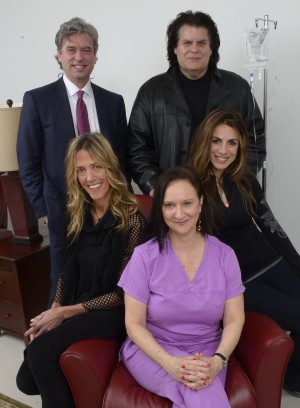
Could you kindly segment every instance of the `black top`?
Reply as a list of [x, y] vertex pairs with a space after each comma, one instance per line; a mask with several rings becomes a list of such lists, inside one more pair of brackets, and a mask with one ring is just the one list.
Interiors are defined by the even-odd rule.
[[209, 69], [207, 71], [204, 76], [199, 79], [190, 79], [183, 75], [179, 69], [177, 70], [180, 84], [191, 114], [191, 137], [192, 139], [197, 128], [201, 123], [207, 114], [207, 103], [210, 84], [211, 78], [211, 73]]
[[220, 205], [222, 222], [220, 226], [220, 230], [219, 239], [233, 248], [239, 261], [242, 273], [242, 277], [244, 282], [264, 269], [268, 267], [274, 262], [283, 257], [293, 264], [300, 272], [300, 257], [290, 241], [288, 237], [275, 218], [265, 199], [263, 192], [260, 185], [255, 178], [252, 184], [253, 190], [253, 194], [257, 203], [256, 215], [253, 219], [248, 213], [246, 209], [244, 200], [234, 184], [227, 180], [223, 180], [223, 186], [230, 206], [226, 208], [218, 194], [217, 199]]
[[[142, 85], [135, 100], [131, 113], [128, 129], [127, 139], [128, 167], [130, 174], [144, 194], [148, 194], [154, 188], [158, 175], [170, 167], [186, 165], [191, 140], [193, 136], [192, 131], [192, 115], [182, 89], [176, 67], [170, 67], [167, 72], [152, 78]], [[249, 141], [248, 162], [255, 173], [260, 168], [266, 153], [265, 146], [264, 123], [258, 105], [253, 99], [249, 84], [244, 78], [232, 72], [221, 70], [216, 67], [212, 69], [207, 102], [207, 113], [219, 107], [228, 107], [240, 114], [246, 125], [249, 133]]]
[[55, 301], [63, 305], [71, 305], [81, 303], [87, 310], [110, 309], [123, 305], [123, 296], [116, 284], [119, 279], [136, 246], [140, 243], [145, 221], [144, 217], [139, 213], [129, 215], [128, 223], [125, 229], [119, 232], [115, 228], [120, 221], [108, 210], [100, 221], [94, 226], [90, 210], [86, 211], [86, 221], [83, 229], [77, 241], [68, 250], [65, 266], [58, 283]]

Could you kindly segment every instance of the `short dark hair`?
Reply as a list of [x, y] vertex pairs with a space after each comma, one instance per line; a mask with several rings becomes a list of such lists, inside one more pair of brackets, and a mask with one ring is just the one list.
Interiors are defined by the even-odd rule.
[[[194, 188], [199, 199], [203, 196], [203, 190], [201, 180], [195, 172], [188, 168], [184, 167], [173, 167], [160, 174], [156, 182], [153, 202], [149, 217], [149, 220], [146, 232], [147, 239], [152, 239], [158, 243], [160, 251], [162, 251], [164, 247], [164, 241], [169, 229], [163, 217], [162, 208], [166, 191], [168, 187], [172, 182], [180, 180], [188, 181]], [[202, 228], [201, 232], [205, 234], [207, 230]]]
[[197, 27], [203, 27], [207, 29], [210, 42], [210, 45], [212, 52], [209, 63], [210, 66], [216, 66], [220, 58], [219, 54], [220, 40], [218, 29], [216, 24], [208, 14], [198, 11], [194, 12], [189, 10], [189, 11], [179, 13], [175, 19], [171, 21], [167, 28], [167, 58], [169, 62], [170, 66], [178, 65], [176, 54], [174, 53], [174, 49], [177, 47], [179, 38], [179, 30], [183, 25], [187, 25]]

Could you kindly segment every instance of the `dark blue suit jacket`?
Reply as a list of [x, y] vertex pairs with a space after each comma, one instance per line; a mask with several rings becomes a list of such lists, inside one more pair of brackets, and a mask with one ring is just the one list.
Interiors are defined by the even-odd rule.
[[[46, 196], [54, 197], [65, 195], [66, 191], [65, 182], [65, 172], [64, 163], [67, 146], [71, 138], [75, 137], [75, 131], [66, 88], [62, 78], [57, 81], [42, 87], [26, 92], [24, 96], [17, 142], [17, 151], [20, 175], [26, 192], [38, 218], [49, 214], [46, 205]], [[126, 130], [127, 123], [123, 97], [92, 84], [95, 101], [101, 133], [110, 141], [114, 150], [120, 161], [122, 169], [126, 176], [125, 160]]]
[[[50, 238], [52, 289], [51, 287], [50, 303], [53, 298], [58, 278], [60, 273], [63, 260], [66, 194], [65, 171], [65, 156], [69, 141], [76, 135], [70, 106], [64, 80], [61, 78], [55, 82], [39, 88], [26, 92], [24, 96], [17, 141], [17, 152], [20, 176], [26, 193], [38, 218], [48, 215], [48, 225]], [[99, 124], [101, 133], [110, 141], [115, 152], [119, 159], [125, 177], [127, 176], [125, 165], [126, 130], [127, 124], [124, 100], [121, 96], [92, 84]]]

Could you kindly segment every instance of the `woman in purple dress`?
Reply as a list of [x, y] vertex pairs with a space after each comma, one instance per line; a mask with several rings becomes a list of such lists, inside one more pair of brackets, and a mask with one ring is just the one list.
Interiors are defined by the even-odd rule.
[[120, 357], [131, 374], [143, 387], [172, 401], [174, 408], [230, 408], [224, 388], [227, 360], [238, 342], [244, 322], [243, 295], [244, 288], [242, 284], [239, 266], [234, 251], [214, 237], [208, 234], [210, 230], [201, 228], [202, 188], [198, 178], [192, 171], [182, 168], [173, 168], [160, 175], [155, 188], [155, 195], [149, 221], [149, 240], [136, 248], [119, 282], [125, 293], [125, 320], [128, 336], [120, 352]]

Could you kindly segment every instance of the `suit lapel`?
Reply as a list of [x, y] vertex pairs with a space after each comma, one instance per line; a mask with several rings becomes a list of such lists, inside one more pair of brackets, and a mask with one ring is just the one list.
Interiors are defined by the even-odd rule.
[[106, 110], [106, 105], [104, 99], [104, 94], [101, 88], [91, 83], [93, 91], [96, 108], [99, 125], [100, 130], [100, 134], [106, 128], [106, 124], [104, 122], [106, 117], [105, 108]]
[[51, 97], [53, 98], [51, 102], [52, 106], [55, 106], [56, 111], [56, 115], [59, 121], [59, 125], [63, 130], [62, 134], [68, 139], [75, 137], [76, 133], [74, 126], [70, 105], [66, 88], [62, 77], [54, 84], [56, 85], [53, 90]]

